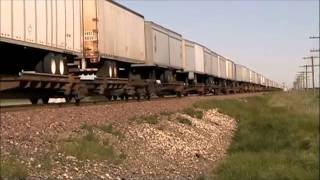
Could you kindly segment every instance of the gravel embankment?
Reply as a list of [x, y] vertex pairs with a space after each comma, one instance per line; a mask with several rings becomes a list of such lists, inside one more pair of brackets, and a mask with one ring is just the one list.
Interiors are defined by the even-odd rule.
[[[137, 117], [158, 114], [162, 112], [177, 112], [191, 106], [195, 102], [202, 99], [211, 98], [219, 99], [244, 97], [249, 95], [231, 95], [233, 96], [203, 97], [195, 97], [145, 102], [136, 102], [108, 105], [100, 105], [46, 109], [38, 109], [20, 112], [9, 112], [1, 113], [1, 157], [8, 157], [14, 154], [28, 170], [31, 179], [44, 179], [48, 178], [71, 179], [193, 179], [210, 169], [223, 157], [230, 142], [236, 126], [235, 120], [219, 113], [215, 110], [210, 110], [206, 112], [201, 120], [179, 113], [160, 115], [160, 121], [156, 124], [141, 123], [136, 121]], [[107, 138], [109, 143], [113, 146], [115, 150], [125, 154], [125, 159], [119, 163], [106, 160], [79, 160], [72, 156], [68, 156], [57, 151], [60, 141], [82, 134], [81, 126], [85, 123], [96, 127], [106, 124], [111, 124], [124, 135], [123, 139], [110, 134], [101, 132], [95, 128], [94, 132], [100, 137]], [[178, 122], [178, 117], [190, 120], [192, 125], [183, 124]], [[50, 168], [43, 168], [43, 161], [49, 161]], [[43, 160], [44, 155], [48, 155], [47, 159]]]

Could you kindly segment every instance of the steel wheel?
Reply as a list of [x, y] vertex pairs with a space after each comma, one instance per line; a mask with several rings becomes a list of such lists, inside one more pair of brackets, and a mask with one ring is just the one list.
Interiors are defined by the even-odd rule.
[[49, 100], [49, 97], [44, 97], [40, 100], [42, 100], [43, 104], [48, 104]]
[[35, 97], [33, 97], [29, 99], [32, 104], [37, 104], [39, 99]]

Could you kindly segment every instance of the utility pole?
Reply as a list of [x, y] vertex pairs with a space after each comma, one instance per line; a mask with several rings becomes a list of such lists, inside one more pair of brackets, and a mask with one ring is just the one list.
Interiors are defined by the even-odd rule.
[[311, 67], [312, 72], [311, 70], [312, 76], [312, 87], [314, 91], [315, 89], [315, 83], [314, 78], [315, 80], [314, 73], [314, 67], [316, 66], [320, 66], [318, 65], [314, 65], [314, 59], [316, 58], [320, 58], [317, 56], [312, 56], [308, 57], [303, 57], [303, 59], [311, 59], [311, 66], [309, 65], [305, 65], [306, 71], [307, 73], [307, 68], [310, 67]]
[[307, 65], [301, 66], [300, 67], [305, 68], [305, 71], [302, 71], [302, 73], [306, 74], [304, 75], [305, 79], [305, 88], [307, 91], [308, 87], [308, 73], [311, 73], [309, 72], [308, 71], [308, 66]]

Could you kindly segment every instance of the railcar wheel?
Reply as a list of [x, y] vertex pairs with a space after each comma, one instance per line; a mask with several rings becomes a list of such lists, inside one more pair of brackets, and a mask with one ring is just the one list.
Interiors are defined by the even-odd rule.
[[33, 104], [37, 104], [39, 99], [35, 97], [31, 97], [33, 98], [29, 98], [30, 102]]
[[68, 103], [70, 103], [72, 99], [71, 97], [65, 97], [65, 101]]
[[111, 95], [107, 95], [106, 97], [110, 102], [112, 100], [112, 96]]
[[74, 98], [75, 100], [75, 105], [78, 106], [80, 105], [80, 100], [81, 100], [79, 96], [76, 95]]
[[43, 61], [43, 69], [44, 73], [52, 74], [56, 74], [57, 72], [57, 64], [56, 59], [53, 53], [48, 53], [50, 54], [46, 55]]
[[49, 100], [49, 97], [45, 97], [41, 98], [43, 104], [48, 104]]

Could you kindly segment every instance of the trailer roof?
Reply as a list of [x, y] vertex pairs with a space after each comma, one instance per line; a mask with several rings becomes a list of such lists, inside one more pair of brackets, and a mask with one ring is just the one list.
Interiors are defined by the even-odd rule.
[[123, 5], [113, 0], [105, 0], [112, 3], [120, 7], [129, 11], [134, 14], [143, 18], [145, 17], [141, 14]]

